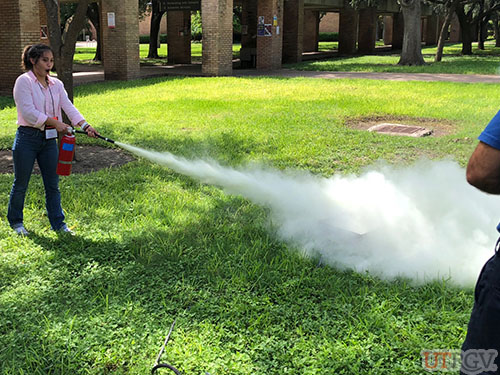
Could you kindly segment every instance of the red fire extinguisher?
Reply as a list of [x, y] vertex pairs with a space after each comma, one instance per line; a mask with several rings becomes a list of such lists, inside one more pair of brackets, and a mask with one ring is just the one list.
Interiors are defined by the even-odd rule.
[[72, 166], [75, 149], [75, 136], [72, 134], [65, 134], [60, 141], [59, 156], [56, 173], [62, 176], [66, 176], [70, 175]]

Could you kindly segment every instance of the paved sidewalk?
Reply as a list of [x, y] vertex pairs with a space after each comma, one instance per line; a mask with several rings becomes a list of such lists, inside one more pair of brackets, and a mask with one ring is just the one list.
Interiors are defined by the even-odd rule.
[[[254, 77], [258, 76], [292, 78], [298, 77], [330, 79], [366, 79], [400, 81], [437, 81], [467, 83], [500, 83], [500, 75], [476, 75], [454, 74], [407, 73], [378, 73], [356, 72], [331, 72], [301, 71], [289, 69], [271, 70], [241, 69], [233, 69], [233, 76], [238, 77]], [[200, 63], [188, 65], [154, 66], [141, 66], [140, 70], [141, 78], [145, 78], [163, 76], [203, 76]], [[102, 65], [74, 65], [74, 81], [75, 85], [104, 81], [104, 71]]]

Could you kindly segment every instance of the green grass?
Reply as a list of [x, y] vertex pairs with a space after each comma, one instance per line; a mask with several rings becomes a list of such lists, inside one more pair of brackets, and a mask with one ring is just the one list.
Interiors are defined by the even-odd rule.
[[[452, 44], [445, 46], [442, 62], [434, 63], [434, 56], [437, 47], [427, 47], [422, 49], [422, 53], [426, 62], [425, 66], [398, 66], [397, 64], [400, 58], [400, 54], [389, 54], [385, 53], [374, 55], [328, 58], [330, 59], [315, 61], [309, 61], [296, 64], [291, 64], [285, 65], [285, 67], [299, 70], [320, 71], [376, 72], [421, 73], [444, 73], [467, 74], [484, 74], [495, 75], [500, 73], [500, 48], [494, 46], [494, 41], [487, 41], [484, 51], [477, 49], [477, 42], [473, 47], [473, 55], [469, 56], [460, 56], [461, 44]], [[320, 52], [337, 48], [337, 42], [320, 42], [319, 47]]]
[[[149, 44], [140, 44], [140, 59], [141, 63], [150, 65], [157, 64], [166, 64], [166, 62], [168, 51], [168, 45], [163, 42], [158, 50], [159, 59], [151, 59], [147, 58], [149, 50]], [[75, 53], [74, 62], [80, 64], [92, 64], [96, 49], [95, 47], [77, 47]], [[201, 62], [202, 54], [202, 43], [198, 42], [193, 42], [191, 45], [191, 52], [192, 62]], [[236, 43], [233, 46], [233, 58], [238, 58], [241, 45]]]
[[[472, 289], [458, 289], [443, 281], [415, 287], [403, 279], [388, 283], [373, 276], [318, 266], [316, 260], [303, 257], [298, 249], [279, 241], [270, 227], [267, 209], [140, 159], [123, 167], [61, 179], [63, 205], [78, 236], [59, 238], [50, 232], [43, 207], [43, 188], [40, 176], [33, 175], [26, 202], [25, 223], [34, 234], [27, 239], [14, 236], [3, 217], [0, 223], [0, 374], [148, 374], [172, 320], [177, 316], [177, 326], [163, 358], [189, 374], [364, 374], [422, 374], [420, 351], [426, 348], [460, 348], [473, 300]], [[103, 134], [127, 143], [190, 157], [211, 157], [233, 167], [253, 160], [279, 168], [304, 169], [320, 175], [354, 172], [380, 158], [396, 163], [407, 163], [423, 155], [435, 158], [452, 156], [463, 164], [477, 141], [473, 139], [497, 110], [500, 94], [496, 85], [431, 82], [386, 82], [354, 80], [199, 78], [167, 78], [130, 82], [115, 82], [76, 87], [75, 104]], [[456, 126], [448, 136], [419, 139], [383, 136], [345, 127], [346, 119], [370, 116], [424, 117], [452, 121]], [[0, 149], [10, 148], [15, 130], [16, 111], [10, 98], [0, 98]], [[0, 174], [0, 206], [6, 208], [13, 175]], [[99, 142], [79, 137], [78, 142]]]

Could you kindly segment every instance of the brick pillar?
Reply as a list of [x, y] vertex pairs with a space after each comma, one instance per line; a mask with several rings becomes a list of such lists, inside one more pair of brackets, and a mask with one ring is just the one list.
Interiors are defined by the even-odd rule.
[[356, 10], [352, 7], [350, 5], [348, 1], [346, 1], [343, 8], [342, 7], [340, 11], [339, 28], [339, 54], [354, 54], [356, 51], [356, 45], [358, 29], [358, 14]]
[[217, 76], [222, 75], [232, 75], [232, 57], [233, 25], [233, 0], [201, 0], [202, 27], [202, 71], [204, 74]]
[[462, 41], [461, 34], [461, 29], [460, 24], [458, 18], [456, 14], [454, 14], [450, 25], [450, 30], [449, 41], [453, 43], [457, 43]]
[[[257, 35], [257, 58], [256, 65], [257, 69], [277, 69], [281, 68], [282, 60], [283, 36], [283, 0], [257, 0], [257, 14], [258, 18]], [[268, 35], [269, 31], [271, 35]]]
[[395, 13], [393, 16], [393, 24], [392, 45], [392, 49], [402, 49], [403, 38], [404, 34], [404, 21], [402, 13]]
[[388, 45], [392, 44], [393, 25], [393, 21], [392, 16], [385, 16], [383, 17], [384, 27], [383, 39], [385, 45]]
[[167, 11], [167, 32], [168, 54], [168, 63], [173, 64], [191, 64], [191, 11]]
[[375, 7], [370, 7], [368, 8], [363, 8], [359, 10], [359, 23], [358, 46], [358, 51], [363, 54], [372, 54], [375, 50], [376, 35], [377, 23], [377, 15]]
[[[39, 0], [39, 13], [40, 35], [40, 43], [50, 45], [50, 42], [48, 38], [48, 26], [47, 14], [45, 6], [42, 0]], [[43, 28], [43, 34], [45, 35], [42, 35], [42, 26]]]
[[426, 18], [425, 37], [425, 44], [428, 45], [436, 45], [438, 41], [439, 27], [439, 17], [435, 15], [431, 15]]
[[39, 5], [39, 1], [25, 0], [0, 0], [0, 31], [0, 46], [2, 46], [3, 73], [0, 82], [0, 93], [4, 95], [12, 95], [12, 90], [16, 79], [22, 72], [21, 65], [21, 57], [24, 47], [29, 44], [35, 44], [40, 42]]
[[302, 61], [303, 45], [304, 15], [304, 0], [284, 0], [284, 7], [283, 32], [283, 62], [287, 62], [293, 63]]
[[319, 11], [304, 10], [304, 27], [303, 46], [304, 52], [318, 52], [319, 32]]
[[241, 40], [240, 59], [242, 68], [255, 68], [256, 64], [257, 29], [257, 2], [250, 0], [242, 0], [242, 16], [241, 23], [242, 31]]
[[[139, 43], [138, 4], [137, 0], [101, 0], [101, 20], [105, 79], [118, 80], [127, 80], [139, 78], [140, 74], [139, 55]], [[115, 28], [110, 28], [108, 24], [108, 13], [114, 13], [115, 19]]]

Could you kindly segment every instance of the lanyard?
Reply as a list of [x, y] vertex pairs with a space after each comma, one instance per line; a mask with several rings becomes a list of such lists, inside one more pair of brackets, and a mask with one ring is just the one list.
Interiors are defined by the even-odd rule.
[[[49, 83], [47, 81], [47, 87], [49, 91], [51, 98], [53, 112], [51, 117], [56, 117], [54, 100]], [[45, 112], [47, 112], [46, 101], [45, 95], [43, 91], [43, 87], [39, 81], [37, 80], [38, 85], [43, 97], [44, 101], [44, 108]]]

